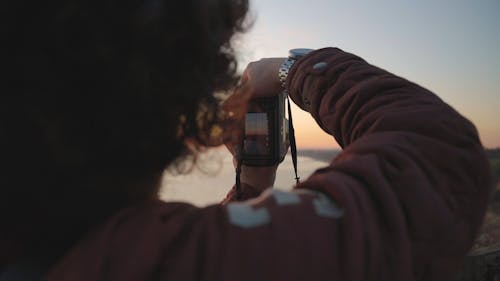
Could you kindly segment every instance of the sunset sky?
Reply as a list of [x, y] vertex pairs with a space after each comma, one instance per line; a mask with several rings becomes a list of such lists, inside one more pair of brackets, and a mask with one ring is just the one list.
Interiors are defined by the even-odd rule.
[[[431, 90], [476, 124], [485, 147], [500, 147], [500, 0], [465, 1], [461, 0], [423, 0], [419, 1], [389, 0], [372, 1], [300, 0], [252, 0], [252, 16], [256, 21], [253, 27], [244, 37], [237, 39], [242, 67], [251, 61], [264, 57], [284, 57], [291, 48], [303, 47], [316, 48], [335, 46], [358, 55], [373, 64], [411, 80]], [[294, 117], [298, 146], [302, 148], [338, 148], [333, 138], [322, 132], [307, 113], [295, 108]]]

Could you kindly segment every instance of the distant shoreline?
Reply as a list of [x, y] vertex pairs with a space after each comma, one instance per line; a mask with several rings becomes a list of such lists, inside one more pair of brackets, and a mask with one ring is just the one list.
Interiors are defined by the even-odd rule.
[[336, 149], [301, 149], [297, 151], [298, 156], [311, 158], [312, 159], [323, 162], [328, 163], [336, 157], [341, 151], [342, 150]]

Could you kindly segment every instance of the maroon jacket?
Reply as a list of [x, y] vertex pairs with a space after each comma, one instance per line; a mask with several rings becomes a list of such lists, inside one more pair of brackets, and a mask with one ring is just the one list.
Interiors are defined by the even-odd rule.
[[474, 126], [428, 90], [366, 63], [360, 57], [330, 48], [316, 51], [296, 63], [291, 70], [286, 85], [294, 102], [311, 113], [321, 128], [333, 136], [345, 150], [328, 165], [317, 171], [293, 192], [267, 191], [259, 197], [245, 202], [199, 208], [187, 204], [154, 202], [124, 210], [90, 233], [63, 258], [49, 273], [46, 280], [348, 280], [452, 280], [479, 229], [486, 207], [490, 184], [489, 167]]

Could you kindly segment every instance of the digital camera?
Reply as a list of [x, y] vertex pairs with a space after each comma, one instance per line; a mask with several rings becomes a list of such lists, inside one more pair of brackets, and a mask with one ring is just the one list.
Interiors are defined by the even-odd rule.
[[277, 96], [252, 100], [249, 105], [245, 118], [244, 134], [241, 159], [243, 165], [250, 166], [271, 166], [279, 164], [284, 158], [287, 153], [289, 145], [289, 139], [288, 120], [286, 117], [286, 109], [285, 105], [286, 93], [283, 92]]

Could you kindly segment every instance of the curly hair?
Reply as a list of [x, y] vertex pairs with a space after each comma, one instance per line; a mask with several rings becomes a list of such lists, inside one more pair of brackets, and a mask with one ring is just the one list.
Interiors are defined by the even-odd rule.
[[0, 128], [0, 209], [0, 240], [13, 242], [22, 248], [71, 243], [89, 229], [119, 209], [155, 197], [163, 170], [177, 160], [211, 144], [214, 127], [219, 123], [220, 109], [213, 92], [228, 90], [237, 80], [235, 55], [231, 46], [231, 37], [245, 29], [245, 18], [248, 8], [248, 0], [194, 0], [172, 1], [163, 0], [89, 1], [76, 0], [42, 1], [22, 0], [3, 3], [2, 38], [1, 67], [5, 75], [1, 77]]

